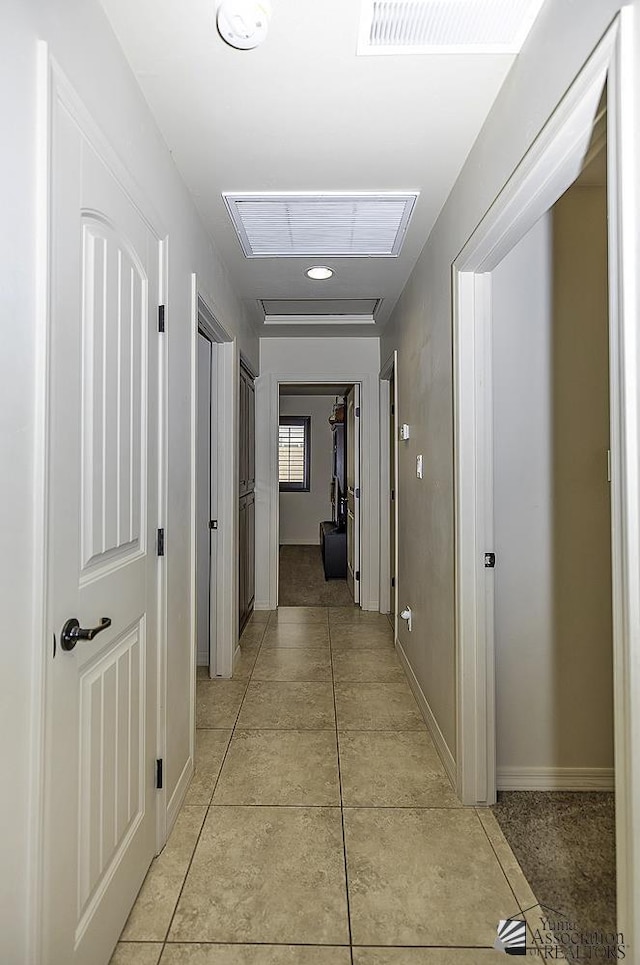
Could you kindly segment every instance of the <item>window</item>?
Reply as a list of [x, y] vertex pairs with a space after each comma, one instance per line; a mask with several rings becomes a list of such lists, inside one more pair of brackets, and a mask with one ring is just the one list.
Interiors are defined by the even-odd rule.
[[310, 491], [310, 431], [311, 417], [281, 416], [279, 422], [279, 485], [280, 491], [297, 491], [306, 492]]

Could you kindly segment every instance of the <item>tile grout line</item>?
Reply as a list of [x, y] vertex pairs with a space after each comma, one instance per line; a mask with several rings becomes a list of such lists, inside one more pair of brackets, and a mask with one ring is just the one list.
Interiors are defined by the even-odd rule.
[[[212, 804], [213, 799], [235, 732], [239, 716], [244, 703], [253, 671], [253, 667], [247, 680], [243, 696], [232, 727], [230, 737], [220, 768], [216, 777], [209, 802], [206, 806], [206, 813], [196, 840], [181, 886], [165, 936], [159, 961], [159, 965], [161, 964], [167, 942], [187, 880]], [[266, 629], [266, 624], [258, 647], [258, 657]]]
[[[508, 874], [493, 842], [480, 817], [478, 807], [473, 807], [473, 810], [480, 825], [494, 854], [500, 868], [514, 897], [516, 903], [520, 912], [523, 913], [522, 903], [517, 896]], [[537, 903], [539, 904], [538, 900], [528, 880], [521, 869], [523, 877]], [[514, 853], [514, 860], [519, 864]]]
[[[524, 914], [524, 910], [512, 884], [510, 879], [490, 836], [481, 819], [477, 807], [472, 807], [476, 817], [484, 833], [497, 861], [501, 871], [514, 898], [514, 901], [518, 908], [520, 914]], [[527, 934], [531, 935], [532, 942], [535, 942], [531, 926], [525, 916], [525, 927]], [[539, 901], [531, 889], [534, 898], [539, 906]], [[531, 887], [523, 872], [528, 888], [532, 888]]]
[[347, 864], [346, 837], [345, 830], [343, 795], [342, 772], [341, 767], [337, 707], [333, 661], [333, 651], [331, 643], [331, 626], [329, 610], [327, 608], [329, 644], [331, 667], [331, 680], [334, 705], [335, 727], [335, 733], [340, 801], [340, 809], [343, 849], [347, 917], [349, 937], [349, 949], [351, 965], [354, 965], [353, 943], [348, 873]]
[[[209, 812], [214, 807], [213, 800], [237, 727], [241, 713], [250, 685], [254, 678], [255, 668], [264, 644], [271, 621], [271, 617], [264, 624], [257, 647], [256, 658], [247, 677], [241, 701], [232, 726], [229, 740], [216, 777], [208, 805], [196, 805], [207, 809], [199, 831], [183, 878], [179, 893], [163, 940], [157, 943], [162, 945], [159, 961], [159, 965], [162, 961], [167, 944], [175, 944], [168, 939], [203, 832]], [[345, 873], [345, 884], [351, 965], [353, 965], [353, 951], [351, 925], [351, 919], [344, 819], [344, 812], [340, 758], [339, 735], [337, 723], [337, 710], [333, 664], [333, 649], [331, 645], [331, 627], [329, 619], [329, 608], [327, 608], [327, 631], [329, 639], [329, 652], [331, 668], [331, 683], [333, 699], [335, 723], [331, 729], [335, 736], [339, 783], [341, 822], [343, 845], [343, 857]], [[212, 730], [229, 729], [218, 727], [213, 728], [204, 727], [195, 730]], [[281, 648], [310, 650], [314, 648]], [[302, 681], [289, 681], [295, 683]], [[311, 732], [319, 729], [315, 728]]]

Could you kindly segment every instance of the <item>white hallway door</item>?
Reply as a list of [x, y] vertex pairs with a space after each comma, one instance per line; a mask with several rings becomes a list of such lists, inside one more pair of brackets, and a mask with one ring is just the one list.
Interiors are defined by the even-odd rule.
[[[49, 965], [105, 965], [156, 849], [155, 757], [156, 753], [158, 559], [155, 542], [158, 523], [158, 239], [63, 106], [54, 99], [51, 171], [51, 286], [49, 502], [49, 627], [47, 685], [43, 930], [44, 961]], [[63, 650], [62, 629], [72, 617], [84, 629], [99, 628], [105, 617], [111, 622], [91, 639], [80, 639], [70, 651]]]

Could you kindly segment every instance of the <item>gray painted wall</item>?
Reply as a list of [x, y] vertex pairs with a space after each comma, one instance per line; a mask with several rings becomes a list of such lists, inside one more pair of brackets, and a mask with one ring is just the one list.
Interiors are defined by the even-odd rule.
[[[591, 0], [577, 4], [571, 0], [548, 0], [505, 82], [394, 311], [391, 322], [382, 339], [381, 358], [387, 358], [395, 348], [399, 352], [398, 377], [399, 421], [412, 425], [412, 440], [399, 444], [399, 603], [414, 607], [413, 633], [400, 627], [401, 642], [453, 757], [456, 751], [456, 712], [454, 634], [453, 417], [451, 267], [456, 257], [556, 107], [621, 5], [620, 0]], [[415, 455], [425, 455], [425, 479], [416, 479]]]
[[496, 554], [495, 597], [497, 752], [499, 787], [514, 779], [501, 768], [613, 768], [612, 643], [610, 532], [610, 506], [606, 456], [609, 442], [606, 188], [572, 186], [493, 272], [494, 508]]

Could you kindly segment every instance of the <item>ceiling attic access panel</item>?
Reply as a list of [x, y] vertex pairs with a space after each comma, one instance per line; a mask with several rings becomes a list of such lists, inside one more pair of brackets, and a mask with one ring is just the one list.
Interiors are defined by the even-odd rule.
[[329, 194], [222, 194], [244, 254], [248, 258], [287, 257], [331, 258], [344, 257], [397, 257], [400, 253], [419, 192], [405, 193], [391, 192], [387, 193]]
[[263, 299], [258, 301], [265, 325], [335, 325], [358, 324], [376, 325], [375, 315], [382, 302], [381, 298], [355, 299]]

